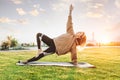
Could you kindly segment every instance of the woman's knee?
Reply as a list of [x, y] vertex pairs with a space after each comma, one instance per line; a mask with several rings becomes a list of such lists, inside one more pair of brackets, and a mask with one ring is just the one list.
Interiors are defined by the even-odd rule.
[[38, 33], [37, 32], [36, 37], [40, 37], [42, 34], [43, 33]]

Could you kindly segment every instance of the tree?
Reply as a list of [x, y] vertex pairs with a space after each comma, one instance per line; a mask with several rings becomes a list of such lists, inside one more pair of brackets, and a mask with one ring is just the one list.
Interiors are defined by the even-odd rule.
[[14, 38], [12, 40], [11, 38], [11, 43], [10, 47], [16, 47], [18, 45], [18, 41]]
[[7, 40], [2, 42], [1, 47], [2, 50], [7, 50], [11, 47], [14, 47], [18, 45], [18, 41], [14, 38], [11, 37], [13, 36], [7, 36]]
[[4, 50], [8, 50], [9, 49], [9, 45], [11, 45], [6, 41], [4, 42], [2, 42], [1, 49]]
[[11, 36], [7, 36], [7, 40], [2, 42], [2, 46], [1, 44], [2, 50], [8, 50], [11, 44], [11, 41], [12, 37]]

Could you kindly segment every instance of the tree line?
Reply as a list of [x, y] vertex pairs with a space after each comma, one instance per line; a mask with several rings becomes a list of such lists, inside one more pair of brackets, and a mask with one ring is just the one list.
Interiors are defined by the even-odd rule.
[[[0, 50], [10, 50], [11, 48], [14, 49], [12, 48], [17, 49], [25, 49], [21, 47], [35, 46], [35, 44], [33, 42], [32, 44], [26, 43], [19, 44], [18, 40], [12, 37], [13, 36], [8, 36], [7, 35], [6, 40], [2, 41], [1, 45], [0, 46]], [[19, 46], [19, 47], [18, 48], [18, 46]]]
[[[2, 41], [1, 45], [0, 45], [0, 50], [9, 50], [11, 48], [13, 49], [14, 48], [16, 50], [17, 49], [17, 50], [24, 49], [23, 47], [33, 47], [33, 46], [36, 46], [35, 43], [31, 43], [31, 44], [30, 43], [22, 43], [20, 44], [18, 43], [18, 40], [12, 37], [12, 36], [8, 36], [6, 37], [6, 40]], [[104, 43], [96, 43], [94, 44], [94, 43], [87, 43], [86, 46], [120, 46], [120, 42], [110, 42], [105, 44]], [[46, 44], [43, 43], [42, 46], [46, 47]], [[18, 45], [19, 47], [17, 47]], [[17, 48], [16, 48], [17, 47]]]
[[97, 42], [99, 43], [87, 43], [86, 46], [120, 46], [120, 42], [113, 42], [105, 43], [101, 43]]

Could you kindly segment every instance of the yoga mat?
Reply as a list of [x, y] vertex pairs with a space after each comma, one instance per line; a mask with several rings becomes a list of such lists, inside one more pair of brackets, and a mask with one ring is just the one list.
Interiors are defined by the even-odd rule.
[[68, 62], [40, 62], [34, 61], [36, 62], [30, 62], [26, 64], [20, 63], [16, 63], [16, 65], [23, 66], [27, 65], [36, 66], [58, 66], [69, 67], [73, 67], [86, 68], [95, 68], [95, 66], [89, 63], [85, 62], [79, 62], [78, 65], [73, 65], [72, 63]]

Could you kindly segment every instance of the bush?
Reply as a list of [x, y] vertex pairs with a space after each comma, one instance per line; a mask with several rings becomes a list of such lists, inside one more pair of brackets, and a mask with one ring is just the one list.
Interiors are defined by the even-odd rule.
[[9, 42], [5, 41], [6, 42], [2, 42], [1, 49], [2, 50], [8, 50], [10, 46]]
[[95, 44], [91, 43], [89, 43], [85, 46], [95, 46]]

